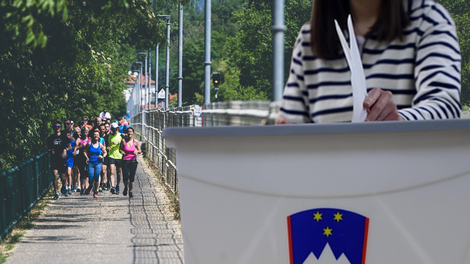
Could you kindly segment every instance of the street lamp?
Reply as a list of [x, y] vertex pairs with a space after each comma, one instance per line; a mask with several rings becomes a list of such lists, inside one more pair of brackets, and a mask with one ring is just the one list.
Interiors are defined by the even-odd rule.
[[138, 84], [138, 91], [139, 93], [137, 97], [139, 107], [138, 112], [140, 112], [141, 106], [140, 107], [141, 103], [142, 98], [141, 100], [142, 95], [141, 92], [142, 87], [141, 83], [142, 73], [142, 62], [136, 62], [134, 63], [140, 65], [139, 73]]
[[169, 55], [170, 35], [170, 15], [157, 15], [157, 17], [162, 17], [166, 19], [167, 19], [167, 38], [166, 61], [166, 82], [165, 86], [166, 90], [165, 97], [165, 107], [168, 108], [169, 102], [168, 98], [169, 96]]
[[145, 88], [144, 95], [144, 101], [143, 106], [144, 104], [144, 109], [148, 102], [147, 91], [151, 91], [150, 90], [148, 83], [148, 75], [147, 66], [148, 54], [144, 52], [140, 52], [139, 54], [141, 55], [145, 55], [145, 77], [144, 90]]

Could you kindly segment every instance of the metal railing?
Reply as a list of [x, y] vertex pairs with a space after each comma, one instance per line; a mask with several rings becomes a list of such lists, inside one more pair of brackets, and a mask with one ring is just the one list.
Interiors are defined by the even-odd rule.
[[[144, 153], [157, 168], [161, 175], [163, 181], [175, 195], [179, 195], [178, 185], [176, 153], [174, 149], [167, 148], [165, 141], [162, 137], [162, 132], [164, 128], [173, 127], [230, 126], [259, 125], [263, 125], [273, 123], [274, 118], [279, 108], [277, 104], [266, 101], [232, 101], [213, 103], [202, 107], [195, 105], [177, 108], [167, 109], [156, 109], [138, 113], [129, 119], [129, 123], [135, 130], [136, 136], [142, 143]], [[143, 115], [146, 119], [142, 122]]]
[[0, 172], [0, 242], [10, 230], [25, 214], [29, 212], [36, 202], [40, 200], [49, 189], [53, 181], [52, 174], [50, 167], [50, 156], [48, 152], [45, 152], [24, 162], [19, 165], [9, 169], [4, 170]]

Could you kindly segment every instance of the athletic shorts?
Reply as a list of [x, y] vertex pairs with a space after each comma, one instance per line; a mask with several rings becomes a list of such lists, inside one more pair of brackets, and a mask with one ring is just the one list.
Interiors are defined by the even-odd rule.
[[119, 159], [109, 158], [109, 165], [113, 164], [117, 167], [122, 167], [122, 159]]
[[59, 173], [66, 173], [67, 169], [66, 163], [66, 159], [64, 159], [61, 157], [59, 157], [51, 156], [51, 170], [58, 170]]
[[67, 158], [66, 165], [68, 168], [73, 168], [74, 164], [74, 160], [73, 158], [69, 158], [68, 160]]
[[109, 159], [111, 159], [107, 156], [106, 156], [103, 161], [103, 166], [109, 166]]

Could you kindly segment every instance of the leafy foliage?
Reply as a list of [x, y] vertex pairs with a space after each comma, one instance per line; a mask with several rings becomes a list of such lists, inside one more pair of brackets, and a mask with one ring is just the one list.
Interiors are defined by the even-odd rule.
[[152, 8], [147, 0], [121, 0], [117, 1], [99, 0], [41, 0], [19, 1], [0, 0], [0, 13], [4, 23], [0, 25], [0, 100], [2, 114], [0, 120], [4, 127], [4, 136], [0, 138], [0, 170], [11, 166], [45, 150], [45, 139], [53, 132], [50, 128], [53, 121], [68, 118], [78, 120], [82, 116], [92, 113], [96, 116], [105, 107], [114, 117], [125, 114], [126, 108], [123, 92], [129, 66], [137, 57], [136, 50], [160, 42], [162, 34], [153, 34], [161, 31]]

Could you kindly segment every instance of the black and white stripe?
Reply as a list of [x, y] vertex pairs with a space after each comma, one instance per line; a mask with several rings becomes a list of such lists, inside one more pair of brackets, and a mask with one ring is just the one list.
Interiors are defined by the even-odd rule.
[[[363, 49], [362, 57], [368, 90], [377, 87], [392, 92], [401, 116], [408, 120], [440, 119], [447, 118], [459, 118], [461, 111], [460, 99], [461, 59], [459, 44], [453, 20], [448, 12], [440, 5], [431, 0], [405, 0], [411, 23], [406, 29], [403, 41], [397, 40], [387, 43], [372, 39], [366, 39]], [[302, 28], [294, 48], [290, 75], [285, 88], [281, 111], [281, 117], [285, 118], [294, 123], [312, 122], [316, 123], [331, 122], [349, 122], [352, 117], [352, 93], [350, 79], [350, 71], [345, 58], [325, 60], [316, 58], [310, 48], [310, 24], [305, 24]]]

